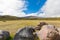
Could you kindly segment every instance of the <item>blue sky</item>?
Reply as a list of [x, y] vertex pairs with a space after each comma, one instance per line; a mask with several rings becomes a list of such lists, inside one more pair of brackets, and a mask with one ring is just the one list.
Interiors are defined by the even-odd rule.
[[60, 17], [60, 0], [0, 0], [0, 15], [8, 15], [22, 17], [29, 16], [33, 16], [46, 17]]
[[46, 0], [25, 0], [29, 3], [26, 3], [27, 7], [27, 10], [24, 10], [24, 11], [26, 14], [35, 13], [41, 9], [44, 4], [45, 4]]

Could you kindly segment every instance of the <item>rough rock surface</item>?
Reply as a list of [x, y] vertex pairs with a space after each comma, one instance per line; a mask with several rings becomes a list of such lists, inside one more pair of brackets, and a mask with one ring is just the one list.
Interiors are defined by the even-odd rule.
[[42, 26], [41, 30], [37, 32], [37, 34], [40, 39], [41, 40], [60, 40], [60, 37], [59, 32], [55, 26], [53, 25], [46, 25]]
[[34, 37], [33, 32], [35, 32], [35, 30], [31, 27], [25, 27], [23, 28], [18, 30], [18, 31], [15, 35], [13, 40], [34, 40]]
[[7, 31], [0, 30], [0, 40], [6, 40], [10, 37], [10, 33]]
[[35, 30], [40, 30], [41, 29], [43, 25], [48, 25], [48, 23], [44, 22], [40, 22], [37, 26], [36, 28], [35, 26]]

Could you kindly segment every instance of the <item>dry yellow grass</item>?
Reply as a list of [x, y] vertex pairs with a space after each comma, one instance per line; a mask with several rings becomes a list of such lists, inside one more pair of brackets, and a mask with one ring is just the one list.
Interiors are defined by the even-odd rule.
[[0, 30], [6, 30], [10, 32], [12, 36], [13, 35], [14, 35], [18, 29], [26, 26], [37, 26], [38, 23], [39, 25], [39, 22], [43, 22], [41, 21], [46, 22], [48, 23], [56, 26], [56, 27], [60, 27], [60, 21], [56, 20], [14, 20], [12, 21], [8, 21], [4, 22], [0, 21]]

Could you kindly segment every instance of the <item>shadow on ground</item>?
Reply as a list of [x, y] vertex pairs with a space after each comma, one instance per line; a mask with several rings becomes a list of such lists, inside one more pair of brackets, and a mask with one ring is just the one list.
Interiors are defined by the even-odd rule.
[[8, 39], [5, 40], [13, 40], [13, 38], [11, 37], [8, 38]]

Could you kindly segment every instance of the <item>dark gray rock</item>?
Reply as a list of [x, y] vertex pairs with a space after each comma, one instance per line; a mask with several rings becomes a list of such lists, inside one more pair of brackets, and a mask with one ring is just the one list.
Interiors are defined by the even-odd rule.
[[19, 31], [15, 34], [14, 39], [15, 40], [34, 40], [34, 36], [33, 32], [35, 32], [35, 30], [31, 27], [24, 27], [24, 28], [17, 30]]
[[0, 30], [0, 40], [6, 40], [10, 37], [10, 33], [7, 31]]

